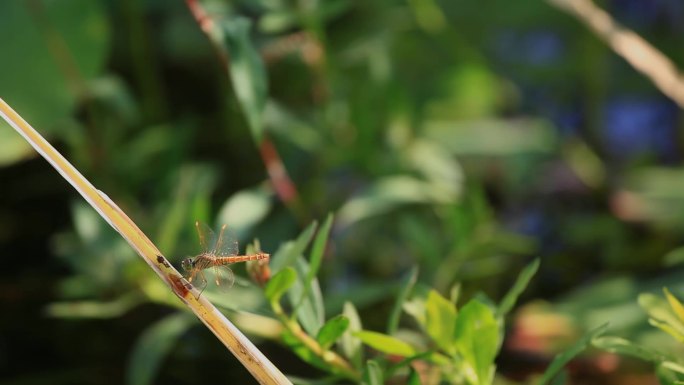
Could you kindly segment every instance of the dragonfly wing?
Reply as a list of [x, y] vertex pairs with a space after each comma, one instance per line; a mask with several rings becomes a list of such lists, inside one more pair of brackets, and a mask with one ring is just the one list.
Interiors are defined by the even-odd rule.
[[216, 238], [215, 234], [211, 228], [204, 223], [196, 220], [195, 224], [197, 231], [200, 243], [202, 253], [208, 253], [212, 252], [216, 243]]
[[193, 284], [196, 288], [200, 290], [198, 297], [199, 299], [199, 295], [203, 292], [207, 285], [207, 281], [202, 270], [196, 269], [191, 272], [191, 273], [188, 278], [188, 281]]
[[233, 256], [238, 254], [239, 250], [238, 242], [236, 235], [228, 226], [224, 224], [221, 228], [216, 245], [215, 252], [216, 256], [222, 257], [225, 256]]
[[218, 288], [222, 291], [227, 291], [233, 286], [235, 278], [233, 273], [231, 269], [227, 266], [214, 266], [213, 269], [215, 282]]

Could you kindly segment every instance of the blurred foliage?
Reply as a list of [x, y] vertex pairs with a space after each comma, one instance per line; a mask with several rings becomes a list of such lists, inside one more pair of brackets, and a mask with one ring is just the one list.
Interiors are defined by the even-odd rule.
[[[682, 320], [679, 310], [683, 225], [681, 111], [576, 21], [543, 2], [491, 0], [475, 2], [441, 0], [369, 1], [204, 0], [200, 2], [149, 0], [11, 0], [0, 2], [1, 53], [0, 95], [53, 143], [98, 187], [119, 204], [173, 262], [198, 252], [193, 220], [230, 225], [248, 249], [271, 252], [273, 278], [262, 288], [258, 268], [236, 266], [237, 282], [227, 295], [209, 287], [204, 294], [256, 340], [276, 365], [302, 383], [327, 383], [349, 379], [375, 385], [392, 378], [401, 383], [513, 384], [540, 380], [552, 383], [612, 384], [629, 377], [669, 384], [680, 380]], [[7, 315], [0, 320], [0, 384], [246, 382], [250, 375], [196, 322], [119, 236], [70, 190], [4, 121], [0, 127], [0, 255], [5, 256], [0, 301]], [[602, 0], [596, 2], [683, 67], [684, 7], [677, 1]], [[216, 27], [206, 36], [187, 5], [200, 4]], [[589, 345], [639, 359], [619, 358], [607, 367], [600, 351], [577, 357]], [[350, 365], [348, 369], [325, 360], [330, 351]], [[667, 286], [666, 301], [654, 294]]]

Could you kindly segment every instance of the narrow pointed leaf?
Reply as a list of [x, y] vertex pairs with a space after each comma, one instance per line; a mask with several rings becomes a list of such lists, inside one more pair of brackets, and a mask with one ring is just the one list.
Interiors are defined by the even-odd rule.
[[257, 49], [250, 39], [251, 22], [247, 18], [239, 17], [223, 22], [221, 26], [225, 36], [225, 40], [230, 56], [230, 75], [237, 98], [246, 116], [255, 143], [260, 143], [263, 135], [263, 113], [266, 105], [267, 91], [267, 77], [264, 65]]
[[519, 275], [515, 283], [504, 297], [498, 307], [497, 317], [502, 317], [512, 310], [519, 297], [528, 285], [531, 279], [538, 270], [540, 263], [540, 259], [536, 259], [525, 267]]
[[557, 374], [561, 372], [565, 365], [587, 348], [592, 340], [602, 335], [608, 329], [608, 324], [606, 323], [590, 331], [573, 345], [563, 352], [557, 355], [542, 376], [536, 385], [544, 385], [549, 383]]
[[374, 360], [369, 360], [366, 364], [365, 370], [364, 370], [362, 383], [365, 385], [384, 385], [384, 380], [382, 370], [378, 362]]
[[333, 220], [333, 215], [329, 214], [323, 224], [320, 228], [313, 242], [310, 260], [310, 269], [305, 281], [306, 287], [317, 274], [320, 267], [323, 256]]
[[394, 334], [397, 330], [401, 313], [404, 303], [412, 290], [416, 282], [418, 274], [418, 268], [414, 266], [405, 278], [389, 318], [387, 330], [388, 334]]
[[656, 351], [623, 338], [612, 336], [602, 336], [595, 338], [591, 341], [592, 345], [598, 348], [609, 352], [638, 358], [646, 361], [658, 363], [664, 359], [664, 356]]
[[673, 295], [671, 293], [667, 288], [663, 288], [663, 290], [668, 301], [672, 309], [679, 319], [680, 321], [684, 322], [684, 307], [680, 301]]

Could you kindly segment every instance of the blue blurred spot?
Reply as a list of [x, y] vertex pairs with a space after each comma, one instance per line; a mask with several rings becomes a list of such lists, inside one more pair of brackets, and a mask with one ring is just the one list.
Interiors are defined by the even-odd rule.
[[558, 35], [552, 31], [546, 30], [518, 31], [508, 29], [499, 32], [495, 35], [493, 43], [493, 48], [498, 58], [504, 62], [519, 64], [525, 64], [533, 66], [545, 66], [554, 64], [561, 60], [565, 50], [565, 45]]
[[604, 138], [606, 147], [613, 156], [622, 159], [646, 153], [655, 153], [665, 160], [674, 160], [678, 158], [676, 143], [677, 106], [667, 99], [657, 98], [630, 98], [626, 97], [616, 99], [608, 103], [604, 112]]

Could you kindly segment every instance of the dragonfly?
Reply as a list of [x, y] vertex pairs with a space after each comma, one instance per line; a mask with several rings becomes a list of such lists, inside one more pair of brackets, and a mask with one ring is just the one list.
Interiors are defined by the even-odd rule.
[[260, 252], [249, 255], [239, 255], [239, 248], [237, 239], [232, 231], [231, 232], [225, 224], [221, 227], [218, 238], [210, 227], [200, 221], [196, 221], [195, 224], [199, 238], [201, 253], [197, 256], [184, 259], [181, 264], [187, 275], [186, 279], [196, 287], [200, 289], [199, 297], [207, 286], [207, 280], [205, 276], [205, 270], [210, 269], [213, 273], [215, 284], [222, 290], [228, 290], [234, 284], [234, 275], [229, 265], [241, 262], [263, 260], [268, 261], [270, 254]]

